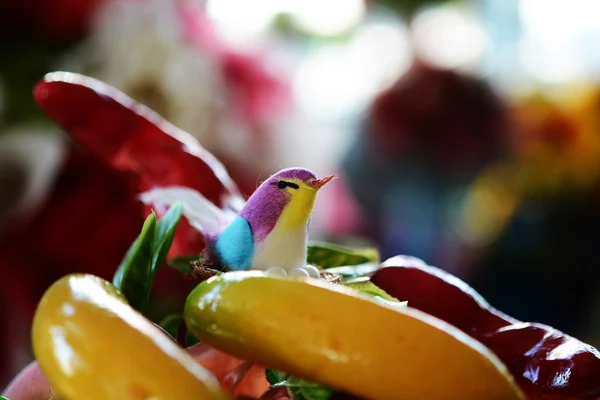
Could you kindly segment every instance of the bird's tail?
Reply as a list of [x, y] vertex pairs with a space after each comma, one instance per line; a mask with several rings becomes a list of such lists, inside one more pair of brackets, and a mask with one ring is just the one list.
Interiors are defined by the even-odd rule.
[[183, 214], [194, 228], [205, 235], [213, 235], [221, 232], [228, 223], [236, 217], [234, 211], [224, 211], [218, 207], [197, 191], [186, 187], [176, 186], [155, 188], [142, 193], [139, 197], [142, 202], [148, 205], [169, 207], [178, 202], [183, 205]]

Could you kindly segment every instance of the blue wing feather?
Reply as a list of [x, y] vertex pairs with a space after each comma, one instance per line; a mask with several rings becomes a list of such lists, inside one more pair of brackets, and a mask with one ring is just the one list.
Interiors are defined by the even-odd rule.
[[242, 217], [238, 216], [223, 230], [217, 239], [214, 248], [221, 263], [232, 270], [246, 270], [250, 269], [254, 252], [254, 241], [252, 232], [249, 223]]

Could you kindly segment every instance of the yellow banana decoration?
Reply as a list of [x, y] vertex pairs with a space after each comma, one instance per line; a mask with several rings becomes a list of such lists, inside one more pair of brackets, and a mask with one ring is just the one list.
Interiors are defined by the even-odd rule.
[[226, 273], [199, 284], [186, 300], [184, 316], [189, 329], [199, 338], [229, 353], [296, 376], [367, 398], [381, 400], [411, 399], [416, 400], [453, 399], [470, 400], [510, 400], [523, 398], [503, 364], [486, 348], [457, 329], [439, 320], [410, 308], [396, 309], [379, 304], [359, 294], [355, 290], [338, 285], [328, 284], [313, 279], [268, 276], [258, 271]]
[[62, 400], [129, 400], [146, 399], [179, 400], [199, 399], [224, 400], [228, 398], [212, 374], [198, 364], [164, 333], [128, 305], [112, 284], [95, 276], [79, 274], [65, 276], [52, 285], [43, 296], [35, 315], [33, 325], [33, 350], [43, 372]]

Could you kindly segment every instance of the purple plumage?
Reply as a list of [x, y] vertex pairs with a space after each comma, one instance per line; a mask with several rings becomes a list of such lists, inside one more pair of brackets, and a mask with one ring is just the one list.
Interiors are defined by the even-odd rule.
[[291, 196], [288, 192], [277, 187], [277, 183], [282, 179], [297, 179], [309, 184], [317, 179], [315, 174], [305, 169], [297, 168], [290, 168], [278, 172], [270, 177], [261, 184], [248, 200], [240, 215], [249, 222], [254, 238], [255, 242], [261, 241], [271, 232], [285, 207], [289, 203]]
[[275, 174], [269, 179], [297, 179], [302, 181], [310, 185], [312, 181], [316, 180], [316, 175], [310, 171], [305, 169], [299, 168], [291, 168], [282, 170]]

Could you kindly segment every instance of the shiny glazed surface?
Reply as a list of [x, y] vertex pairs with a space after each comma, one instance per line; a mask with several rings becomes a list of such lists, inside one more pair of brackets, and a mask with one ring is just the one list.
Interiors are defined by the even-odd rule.
[[43, 297], [35, 314], [32, 334], [34, 353], [44, 374], [63, 399], [73, 400], [118, 399], [126, 400], [145, 399], [185, 400], [190, 399], [227, 399], [216, 380], [208, 371], [199, 365], [170, 339], [149, 321], [130, 307], [109, 282], [90, 275], [76, 274], [64, 277], [51, 286]]
[[429, 400], [455, 398], [468, 399], [522, 399], [521, 394], [502, 364], [487, 349], [452, 326], [412, 309], [398, 311], [380, 305], [371, 300], [355, 296], [356, 292], [339, 285], [325, 284], [321, 281], [267, 276], [257, 272], [227, 273], [197, 285], [186, 301], [185, 319], [189, 329], [200, 338], [227, 352], [297, 376], [343, 390], [359, 396], [381, 400], [405, 398]]
[[529, 400], [595, 400], [600, 398], [600, 354], [597, 349], [546, 325], [522, 322], [503, 314], [489, 305], [483, 298], [464, 282], [440, 269], [422, 264], [407, 263], [401, 256], [385, 261], [383, 268], [373, 274], [371, 280], [389, 294], [408, 303], [412, 307], [448, 322], [482, 343], [497, 355], [505, 364]]

